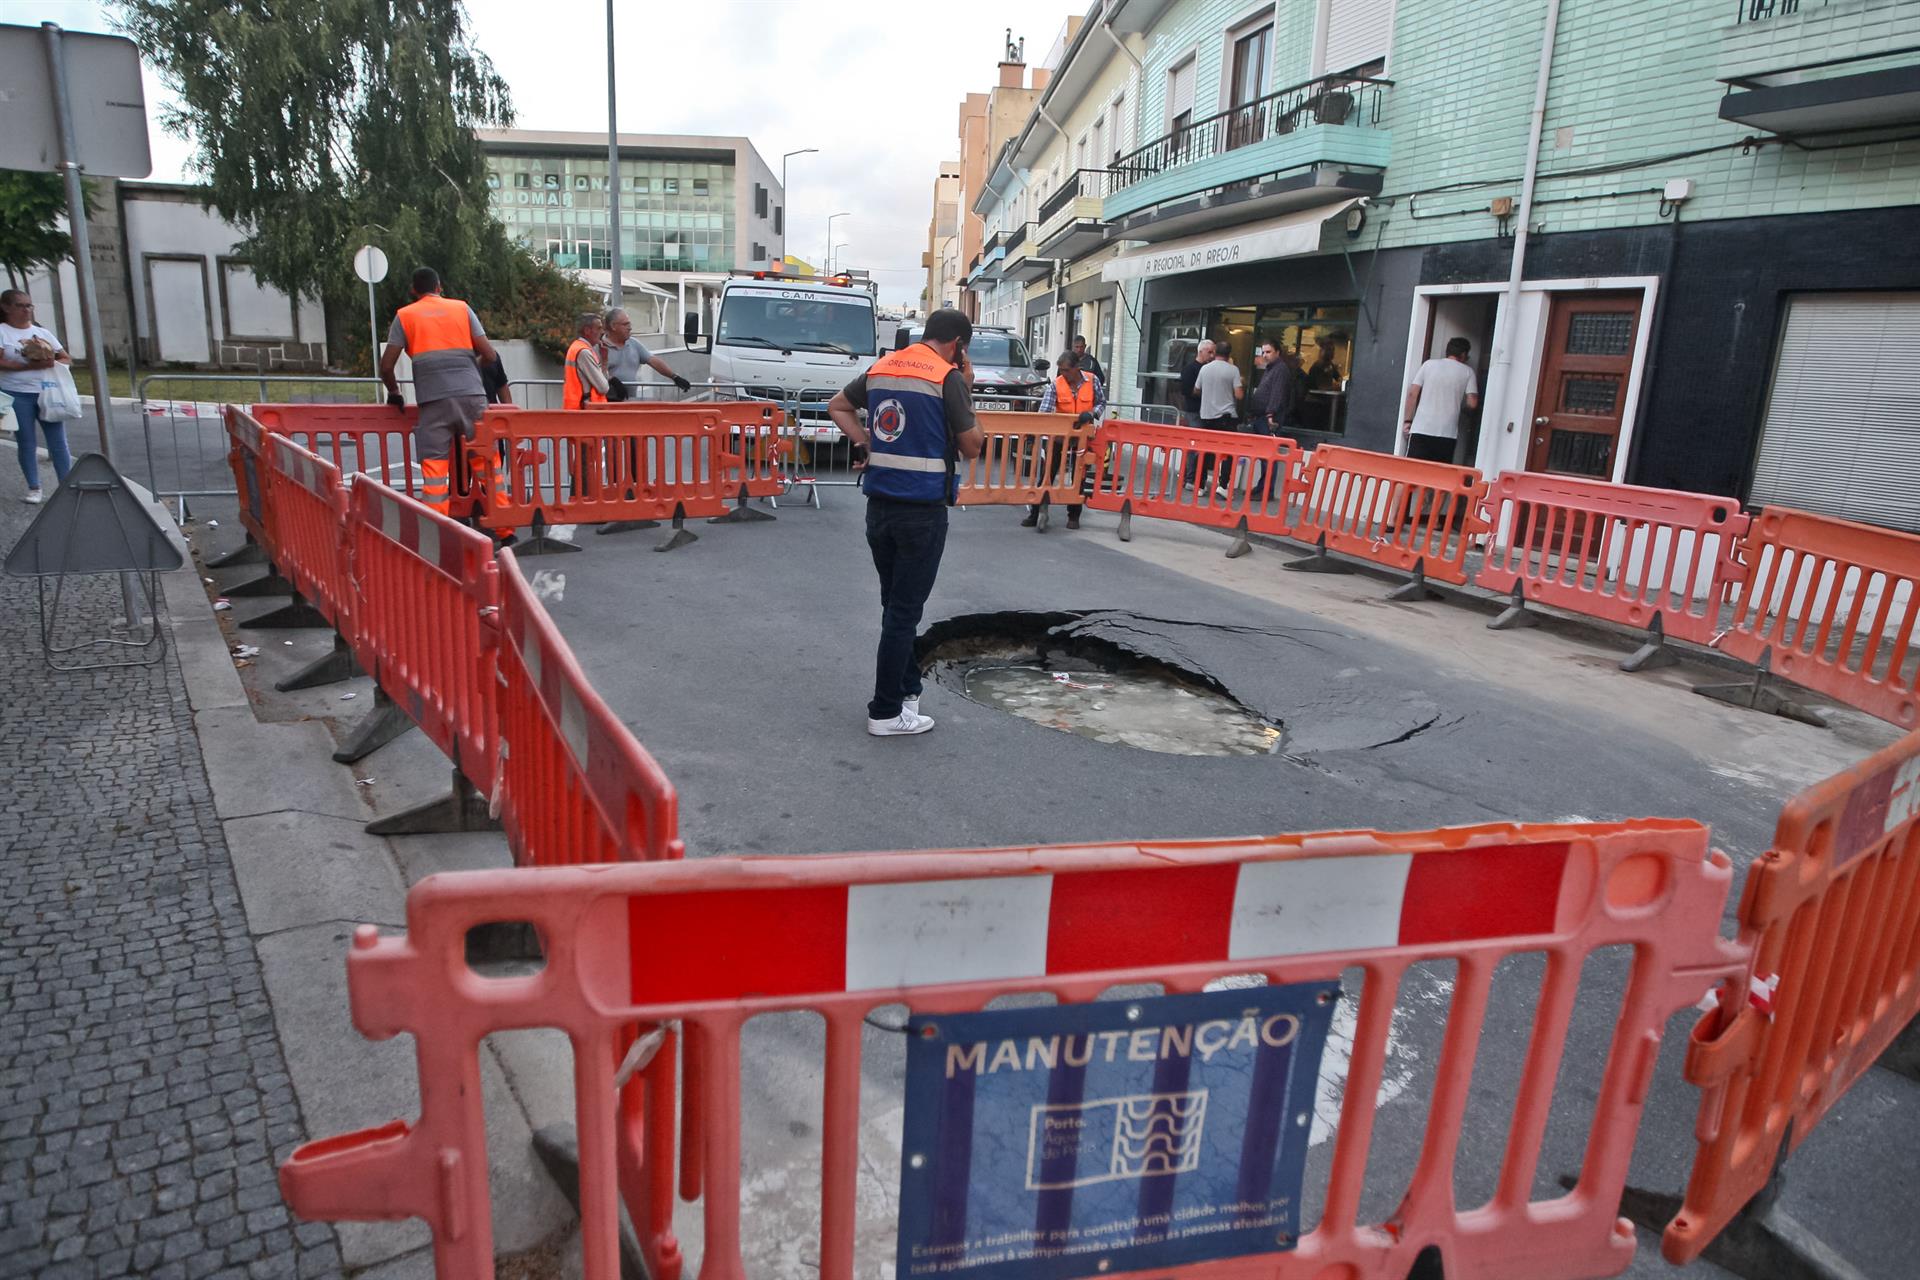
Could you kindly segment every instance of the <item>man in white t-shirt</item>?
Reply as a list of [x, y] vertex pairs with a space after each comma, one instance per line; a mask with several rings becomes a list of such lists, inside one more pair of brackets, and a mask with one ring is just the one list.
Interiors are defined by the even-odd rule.
[[1471, 347], [1468, 339], [1456, 336], [1447, 342], [1445, 358], [1427, 359], [1416, 373], [1407, 392], [1401, 436], [1406, 456], [1420, 460], [1451, 462], [1455, 452], [1462, 410], [1479, 407], [1477, 376], [1467, 360]]
[[43, 496], [38, 472], [37, 435], [44, 434], [58, 482], [64, 482], [72, 464], [64, 423], [39, 420], [38, 399], [44, 372], [56, 363], [70, 364], [70, 357], [52, 332], [34, 323], [34, 304], [26, 291], [10, 288], [0, 293], [0, 391], [9, 397], [15, 422], [19, 463], [27, 488], [25, 502], [39, 504]]

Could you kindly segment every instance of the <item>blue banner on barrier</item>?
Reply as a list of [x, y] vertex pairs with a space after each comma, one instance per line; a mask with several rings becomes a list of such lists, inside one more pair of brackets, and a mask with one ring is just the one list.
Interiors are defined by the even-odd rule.
[[1338, 983], [1309, 983], [1119, 1001], [913, 1017], [909, 1037], [897, 1276], [959, 1276], [969, 1280], [1056, 1280], [1288, 1249], [1297, 1239], [1299, 1203], [1316, 1084]]

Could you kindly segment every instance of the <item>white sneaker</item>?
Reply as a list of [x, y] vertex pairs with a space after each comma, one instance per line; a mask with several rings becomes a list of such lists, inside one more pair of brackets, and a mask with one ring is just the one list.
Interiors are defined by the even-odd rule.
[[932, 718], [920, 715], [903, 707], [901, 715], [889, 720], [867, 719], [867, 732], [873, 736], [893, 736], [921, 734], [930, 730], [936, 725]]
[[1225, 486], [1216, 486], [1215, 491], [1215, 495], [1223, 501], [1229, 501], [1231, 498], [1231, 491]]
[[43, 491], [38, 488], [28, 489], [23, 499], [26, 504], [40, 504], [43, 500]]
[[913, 716], [918, 716], [920, 713], [920, 699], [916, 697], [904, 699], [902, 703], [903, 712]]

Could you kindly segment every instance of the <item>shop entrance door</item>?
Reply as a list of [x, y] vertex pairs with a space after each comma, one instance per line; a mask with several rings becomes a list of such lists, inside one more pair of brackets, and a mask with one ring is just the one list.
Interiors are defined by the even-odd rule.
[[1553, 294], [1527, 461], [1527, 469], [1601, 478], [1612, 476], [1634, 351], [1642, 296], [1636, 291], [1624, 293], [1565, 292]]

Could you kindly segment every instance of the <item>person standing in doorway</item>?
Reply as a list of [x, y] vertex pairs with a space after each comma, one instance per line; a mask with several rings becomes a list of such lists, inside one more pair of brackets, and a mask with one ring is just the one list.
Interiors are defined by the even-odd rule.
[[1087, 340], [1084, 335], [1075, 335], [1072, 341], [1071, 348], [1081, 371], [1103, 384], [1107, 381], [1104, 369], [1095, 357], [1090, 353]]
[[1402, 450], [1407, 457], [1428, 461], [1453, 462], [1463, 409], [1478, 408], [1479, 390], [1476, 373], [1468, 363], [1471, 345], [1466, 337], [1453, 337], [1446, 345], [1444, 358], [1429, 359], [1419, 367], [1406, 393], [1401, 434]]
[[[1250, 395], [1248, 416], [1244, 430], [1250, 433], [1272, 436], [1280, 435], [1291, 404], [1294, 374], [1282, 356], [1277, 342], [1270, 338], [1261, 341], [1256, 349], [1255, 361], [1260, 377]], [[1263, 483], [1264, 468], [1256, 461], [1249, 479], [1250, 491], [1257, 493]]]
[[1207, 363], [1213, 359], [1215, 345], [1209, 340], [1202, 340], [1195, 349], [1193, 357], [1182, 368], [1179, 380], [1179, 390], [1182, 421], [1187, 427], [1197, 429], [1201, 426], [1199, 393], [1197, 387], [1198, 376]]
[[[1210, 351], [1211, 357], [1197, 375], [1195, 384], [1199, 402], [1198, 410], [1199, 426], [1206, 430], [1230, 432], [1237, 430], [1239, 403], [1244, 393], [1240, 370], [1232, 363], [1230, 343], [1208, 344], [1202, 346]], [[1203, 491], [1213, 486], [1214, 455], [1207, 453], [1203, 462], [1201, 451], [1189, 453], [1184, 469], [1185, 479]], [[1228, 480], [1231, 476], [1221, 476], [1221, 482]], [[1224, 495], [1224, 483], [1220, 491]]]
[[[873, 695], [867, 707], [867, 733], [876, 736], [916, 735], [934, 728], [934, 720], [918, 712], [923, 680], [913, 652], [917, 628], [940, 567], [948, 528], [947, 508], [958, 494], [957, 458], [979, 458], [986, 441], [975, 419], [970, 390], [973, 371], [965, 353], [973, 332], [970, 320], [957, 309], [941, 308], [929, 315], [920, 341], [883, 356], [832, 398], [827, 413], [845, 436], [870, 450], [861, 485], [867, 495], [866, 538], [880, 583], [882, 622], [876, 657]], [[868, 418], [863, 426], [856, 413], [864, 408]]]
[[673, 370], [664, 359], [654, 354], [634, 335], [630, 316], [625, 309], [613, 308], [604, 317], [604, 335], [600, 344], [600, 356], [608, 382], [608, 400], [617, 402], [632, 399], [642, 366], [647, 367], [669, 380], [683, 394], [691, 389], [690, 381]]
[[72, 359], [52, 332], [34, 323], [34, 303], [26, 291], [10, 288], [0, 294], [0, 390], [10, 401], [15, 423], [18, 460], [26, 485], [25, 502], [35, 505], [43, 500], [38, 468], [38, 434], [44, 434], [58, 484], [63, 482], [72, 466], [64, 422], [42, 421], [37, 413], [43, 373], [57, 363], [70, 364]]
[[411, 287], [414, 301], [396, 313], [380, 363], [380, 376], [388, 391], [387, 403], [397, 411], [406, 408], [394, 374], [402, 351], [410, 356], [418, 415], [414, 431], [416, 456], [422, 475], [421, 501], [442, 515], [449, 514], [453, 452], [472, 435], [488, 404], [480, 367], [499, 359], [470, 305], [444, 296], [441, 279], [432, 267], [420, 267], [412, 274]]

